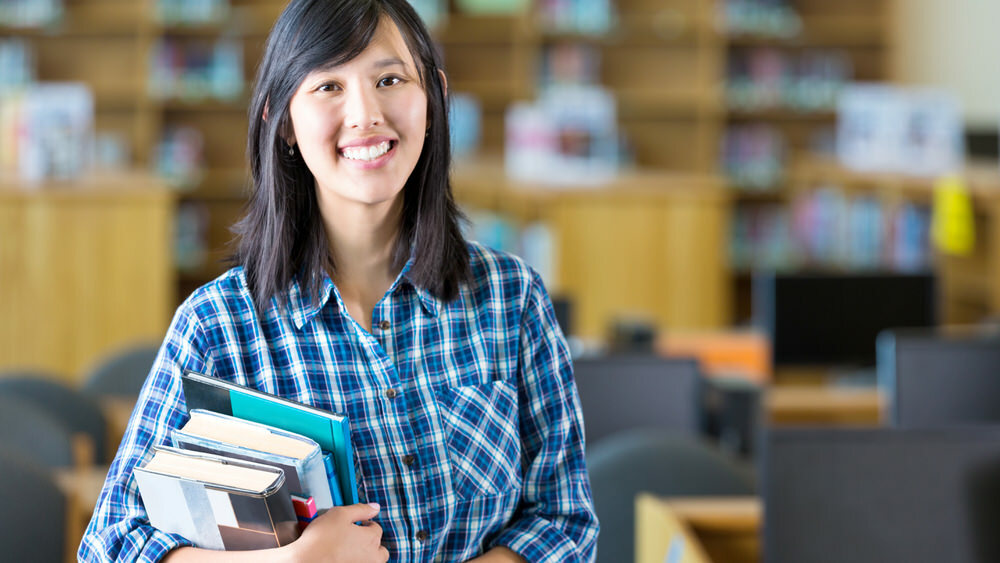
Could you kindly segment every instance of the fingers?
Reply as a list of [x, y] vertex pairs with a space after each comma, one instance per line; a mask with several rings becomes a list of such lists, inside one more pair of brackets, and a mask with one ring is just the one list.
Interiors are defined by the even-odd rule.
[[367, 504], [355, 504], [337, 508], [338, 515], [351, 521], [356, 522], [370, 520], [376, 517], [380, 510], [380, 506], [376, 503], [369, 503]]
[[379, 557], [381, 558], [378, 560], [384, 563], [388, 562], [389, 558], [389, 554], [388, 550], [384, 546], [380, 546], [378, 552]]

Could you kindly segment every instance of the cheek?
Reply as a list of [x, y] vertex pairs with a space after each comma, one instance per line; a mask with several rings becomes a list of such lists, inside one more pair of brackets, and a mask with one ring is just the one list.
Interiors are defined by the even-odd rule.
[[316, 108], [304, 103], [297, 103], [293, 103], [288, 110], [295, 140], [300, 144], [306, 144], [315, 143], [321, 140], [323, 136], [328, 134], [332, 120]]
[[426, 128], [427, 120], [427, 101], [425, 97], [421, 96], [414, 96], [413, 99], [408, 100], [404, 107], [401, 108], [400, 117], [403, 118], [411, 129], [411, 134], [423, 136]]

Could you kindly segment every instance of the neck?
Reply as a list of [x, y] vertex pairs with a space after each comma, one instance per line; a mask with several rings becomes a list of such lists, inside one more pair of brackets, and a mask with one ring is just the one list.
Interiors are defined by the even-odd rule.
[[399, 233], [402, 211], [402, 197], [397, 197], [394, 201], [381, 205], [352, 205], [322, 206], [323, 220], [335, 266], [333, 280], [345, 299], [364, 304], [363, 310], [374, 305], [384, 294], [398, 274], [398, 268], [394, 268], [393, 259], [394, 249]]

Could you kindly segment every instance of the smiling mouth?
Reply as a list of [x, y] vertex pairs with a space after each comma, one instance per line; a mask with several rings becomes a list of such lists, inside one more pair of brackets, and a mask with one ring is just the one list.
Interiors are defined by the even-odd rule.
[[384, 141], [375, 145], [367, 146], [349, 147], [341, 149], [340, 153], [345, 158], [349, 160], [368, 162], [373, 161], [384, 155], [395, 146], [396, 141]]

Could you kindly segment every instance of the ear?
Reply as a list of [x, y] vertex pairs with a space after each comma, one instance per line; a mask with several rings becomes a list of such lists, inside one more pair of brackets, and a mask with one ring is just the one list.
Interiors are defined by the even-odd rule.
[[438, 68], [437, 70], [442, 86], [442, 90], [445, 97], [447, 99], [448, 92], [447, 79], [446, 75], [442, 69]]
[[[279, 134], [286, 143], [290, 146], [294, 146], [296, 142], [293, 132], [284, 131], [280, 131]], [[265, 101], [262, 117], [263, 121], [268, 121], [269, 103], [269, 99]]]

